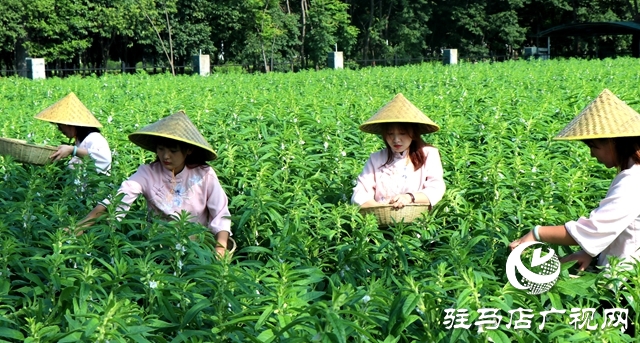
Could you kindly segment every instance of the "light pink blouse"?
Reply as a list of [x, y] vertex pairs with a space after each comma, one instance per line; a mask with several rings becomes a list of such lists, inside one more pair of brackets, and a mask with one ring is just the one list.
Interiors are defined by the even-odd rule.
[[426, 158], [426, 163], [420, 168], [414, 171], [414, 166], [407, 157], [408, 150], [402, 154], [394, 153], [394, 159], [390, 164], [383, 166], [387, 160], [387, 152], [386, 148], [371, 154], [358, 178], [351, 201], [353, 204], [361, 205], [372, 199], [380, 203], [387, 203], [397, 194], [422, 192], [427, 196], [432, 206], [442, 199], [446, 188], [443, 179], [443, 170], [439, 153], [436, 147], [427, 146], [423, 148]]
[[[132, 176], [121, 184], [118, 193], [124, 193], [122, 210], [126, 211], [137, 197], [141, 194], [146, 198], [149, 210], [168, 218], [177, 217], [183, 209], [191, 214], [190, 221], [199, 223], [210, 229], [213, 234], [223, 231], [231, 232], [230, 228], [231, 223], [227, 197], [221, 186], [214, 170], [209, 166], [190, 169], [186, 167], [173, 178], [172, 172], [166, 169], [158, 161], [147, 165], [141, 165]], [[109, 205], [108, 199], [102, 202]]]
[[598, 207], [591, 212], [588, 218], [582, 217], [576, 221], [567, 222], [564, 227], [585, 252], [592, 256], [600, 254], [597, 265], [604, 266], [608, 264], [608, 256], [615, 256], [632, 263], [634, 258], [640, 261], [640, 201], [640, 165], [633, 164], [631, 167], [619, 173], [614, 179], [610, 186], [606, 196], [600, 203]]

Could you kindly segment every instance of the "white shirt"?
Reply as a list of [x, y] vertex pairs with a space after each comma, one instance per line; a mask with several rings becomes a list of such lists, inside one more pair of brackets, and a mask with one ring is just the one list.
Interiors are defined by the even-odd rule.
[[571, 221], [565, 224], [567, 231], [582, 248], [586, 252], [592, 256], [600, 255], [597, 265], [604, 266], [608, 265], [608, 256], [615, 256], [630, 262], [632, 258], [640, 259], [640, 252], [636, 251], [640, 248], [640, 165], [634, 164], [631, 167], [619, 173], [614, 179], [605, 197], [596, 209], [591, 212], [589, 218], [582, 217], [576, 221]]
[[[98, 132], [92, 132], [76, 147], [87, 149], [90, 158], [94, 160], [97, 172], [107, 174], [109, 173], [111, 167], [112, 157], [108, 143], [104, 137]], [[74, 164], [78, 164], [83, 162], [78, 156], [70, 158], [69, 165], [72, 169]]]
[[353, 204], [361, 205], [372, 199], [380, 203], [387, 203], [397, 194], [422, 192], [427, 196], [432, 206], [442, 199], [446, 189], [443, 177], [443, 170], [438, 149], [431, 146], [424, 146], [423, 150], [426, 160], [423, 166], [415, 170], [407, 155], [408, 150], [402, 154], [394, 153], [393, 160], [389, 165], [385, 165], [388, 155], [386, 148], [372, 154], [370, 156], [357, 180], [351, 200]]

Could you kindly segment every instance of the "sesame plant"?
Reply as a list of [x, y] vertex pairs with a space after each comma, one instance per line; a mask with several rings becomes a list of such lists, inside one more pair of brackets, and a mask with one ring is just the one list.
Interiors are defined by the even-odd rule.
[[[565, 264], [558, 283], [548, 292], [534, 296], [510, 286], [505, 271], [509, 242], [539, 224], [558, 225], [588, 214], [604, 196], [615, 172], [598, 165], [582, 143], [553, 142], [552, 137], [605, 87], [640, 110], [639, 72], [634, 59], [599, 60], [512, 61], [498, 64], [431, 65], [259, 75], [214, 74], [208, 77], [127, 75], [33, 81], [20, 78], [0, 78], [0, 134], [55, 146], [66, 141], [53, 125], [35, 121], [33, 116], [73, 90], [104, 126], [102, 131], [114, 152], [111, 176], [96, 175], [90, 166], [69, 170], [63, 162], [41, 166], [23, 165], [8, 157], [0, 157], [0, 340], [8, 342], [351, 342], [632, 342], [615, 327], [591, 329], [574, 323], [568, 313], [574, 308], [594, 308], [602, 298], [619, 304], [613, 291], [628, 298], [633, 321], [638, 322], [638, 270], [616, 273], [611, 281], [593, 273], [572, 279], [573, 267]], [[154, 155], [131, 144], [126, 135], [182, 108], [219, 153], [212, 163], [229, 198], [237, 252], [220, 260], [214, 256], [212, 236], [182, 213], [175, 221], [166, 222], [147, 214], [145, 200], [140, 198], [122, 219], [114, 205], [110, 206], [104, 218], [77, 238], [63, 228], [75, 229], [79, 220], [101, 199], [116, 196], [117, 186], [142, 164], [154, 160]], [[349, 202], [355, 180], [370, 153], [384, 147], [381, 139], [358, 131], [358, 126], [400, 91], [442, 128], [424, 139], [441, 150], [447, 191], [441, 202], [416, 222], [380, 228], [373, 216], [361, 216]], [[538, 315], [528, 328], [515, 328], [516, 315], [509, 312], [521, 308], [538, 313], [552, 309], [566, 309], [567, 315], [549, 316], [543, 329]], [[478, 324], [481, 309], [495, 308], [503, 318], [495, 330]], [[454, 329], [445, 316], [448, 310], [467, 310], [462, 326]], [[605, 318], [599, 310], [592, 320], [601, 324]], [[553, 247], [562, 256], [573, 249]]]

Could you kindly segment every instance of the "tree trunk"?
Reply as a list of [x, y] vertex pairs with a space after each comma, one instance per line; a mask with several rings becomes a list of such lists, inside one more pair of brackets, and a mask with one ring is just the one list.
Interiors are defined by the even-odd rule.
[[174, 61], [174, 56], [172, 44], [172, 39], [171, 28], [167, 10], [166, 9], [166, 3], [164, 7], [166, 22], [169, 37], [170, 55], [170, 63], [172, 74], [173, 76], [177, 75], [175, 74]]
[[306, 30], [306, 15], [305, 0], [301, 0], [301, 5], [302, 25], [301, 46], [300, 54], [301, 62], [301, 67], [305, 69], [305, 59], [304, 46]]
[[[261, 37], [260, 42], [261, 48], [263, 60], [265, 71], [266, 72], [268, 73], [269, 72], [269, 68], [266, 55], [262, 38]], [[260, 34], [260, 32], [257, 33]]]
[[27, 77], [27, 72], [26, 59], [29, 55], [28, 50], [24, 47], [24, 43], [27, 41], [27, 37], [20, 37], [16, 42], [15, 46], [16, 48], [16, 52], [15, 67], [19, 75], [23, 77]]
[[370, 0], [370, 11], [369, 22], [367, 26], [367, 29], [365, 37], [365, 42], [363, 58], [365, 61], [365, 65], [370, 49], [370, 31], [373, 23], [374, 11], [375, 3], [374, 5], [374, 0]]

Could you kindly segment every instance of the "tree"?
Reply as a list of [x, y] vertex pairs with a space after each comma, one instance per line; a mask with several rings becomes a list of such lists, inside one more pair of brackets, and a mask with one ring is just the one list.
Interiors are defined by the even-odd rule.
[[307, 11], [303, 14], [309, 19], [304, 21], [308, 28], [304, 43], [305, 58], [313, 62], [317, 68], [321, 61], [326, 60], [328, 52], [332, 51], [337, 44], [344, 51], [349, 52], [356, 39], [358, 31], [354, 26], [350, 25], [349, 18], [347, 11], [347, 5], [337, 0], [311, 0]]

